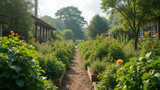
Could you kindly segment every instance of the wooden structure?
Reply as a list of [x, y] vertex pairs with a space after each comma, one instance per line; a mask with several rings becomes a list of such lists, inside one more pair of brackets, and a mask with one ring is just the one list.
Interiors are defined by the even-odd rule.
[[42, 20], [34, 16], [32, 16], [35, 22], [35, 39], [38, 40], [42, 39], [46, 41], [51, 37], [51, 30], [55, 30], [57, 29], [53, 27], [48, 24]]
[[[155, 35], [157, 32], [160, 35], [160, 16], [159, 17], [157, 17], [157, 22], [154, 23], [153, 22], [151, 22], [146, 25], [146, 27], [140, 30], [140, 32], [139, 32], [140, 34], [139, 34], [139, 38], [143, 38], [145, 30], [146, 32], [151, 31], [151, 33], [148, 35], [153, 38], [153, 37], [156, 37], [156, 35]], [[160, 37], [160, 36], [159, 37]]]
[[104, 38], [109, 37], [107, 38], [112, 38], [112, 35], [108, 33], [104, 34], [103, 35]]
[[2, 38], [2, 25], [5, 24], [6, 24], [1, 14], [0, 16], [0, 35]]

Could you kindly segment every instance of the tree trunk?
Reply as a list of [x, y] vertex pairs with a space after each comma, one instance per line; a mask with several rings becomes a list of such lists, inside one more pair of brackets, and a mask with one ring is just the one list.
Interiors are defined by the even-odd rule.
[[137, 51], [138, 39], [138, 35], [135, 35], [134, 48], [135, 51]]

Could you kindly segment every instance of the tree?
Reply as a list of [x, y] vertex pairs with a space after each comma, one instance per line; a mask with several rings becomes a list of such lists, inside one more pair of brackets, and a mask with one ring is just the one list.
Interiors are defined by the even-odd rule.
[[156, 14], [158, 13], [158, 10], [160, 6], [160, 0], [151, 0], [153, 1], [149, 0], [102, 0], [101, 6], [102, 4], [102, 10], [103, 8], [104, 12], [110, 13], [112, 15], [116, 13], [116, 14], [118, 13], [120, 17], [121, 20], [120, 20], [123, 25], [125, 28], [129, 28], [133, 31], [134, 35], [135, 42], [134, 43], [134, 49], [137, 50], [138, 37], [140, 28], [141, 28], [146, 25], [147, 22], [150, 21], [151, 21], [151, 19], [156, 17], [160, 14]]
[[63, 21], [58, 18], [53, 18], [53, 22], [55, 23], [56, 28], [62, 31], [63, 29], [64, 31], [64, 28]]
[[8, 30], [18, 31], [22, 32], [24, 37], [25, 37], [25, 41], [27, 39], [29, 39], [29, 37], [32, 37], [34, 32], [33, 29], [34, 29], [33, 26], [33, 21], [31, 17], [32, 9], [33, 5], [31, 0], [0, 0], [0, 14], [4, 15], [5, 19], [7, 22], [7, 26], [5, 30], [6, 30], [10, 31]]
[[88, 31], [88, 35], [87, 33], [88, 37], [93, 38], [95, 38], [97, 34], [102, 34], [107, 33], [107, 32], [109, 28], [109, 26], [106, 18], [102, 17], [101, 18], [98, 14], [94, 16], [91, 21], [90, 24], [87, 29]]
[[50, 25], [54, 27], [55, 27], [55, 24], [52, 17], [46, 15], [42, 17], [41, 18], [41, 19]]
[[66, 29], [68, 30], [64, 30], [63, 33], [63, 38], [67, 40], [69, 39], [73, 39], [73, 35], [74, 35], [72, 31], [73, 30]]
[[68, 29], [72, 30], [72, 31], [74, 34], [74, 38], [78, 39], [82, 39], [84, 37], [84, 33], [83, 33], [82, 29], [85, 24], [87, 24], [87, 23], [82, 16], [81, 17], [82, 12], [78, 10], [78, 8], [71, 6], [67, 7], [65, 7], [57, 11], [55, 15], [61, 20], [63, 21], [64, 25], [64, 29]]

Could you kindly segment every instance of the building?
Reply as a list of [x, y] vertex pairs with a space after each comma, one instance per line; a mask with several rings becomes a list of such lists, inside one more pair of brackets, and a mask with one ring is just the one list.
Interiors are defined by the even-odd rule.
[[[156, 35], [155, 34], [158, 33], [160, 35], [160, 16], [157, 18], [157, 22], [154, 23], [153, 22], [148, 23], [145, 28], [142, 29], [140, 29], [139, 37], [142, 38], [144, 37], [144, 33], [146, 31], [146, 32], [151, 31], [150, 35], [149, 36], [153, 38], [153, 37], [156, 37]], [[159, 36], [160, 37], [160, 36]]]

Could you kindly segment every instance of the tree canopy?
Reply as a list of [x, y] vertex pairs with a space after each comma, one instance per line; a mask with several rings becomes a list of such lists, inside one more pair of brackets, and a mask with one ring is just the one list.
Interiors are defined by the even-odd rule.
[[116, 14], [118, 13], [120, 17], [121, 24], [123, 24], [123, 26], [127, 28], [131, 28], [132, 32], [133, 31], [135, 39], [135, 50], [137, 50], [138, 36], [140, 28], [141, 28], [149, 22], [147, 21], [151, 21], [154, 18], [160, 15], [158, 10], [160, 6], [160, 0], [151, 0], [153, 1], [149, 0], [102, 0], [101, 6], [102, 4], [102, 10], [103, 8], [104, 12], [110, 13], [112, 15], [116, 13]]
[[28, 38], [33, 36], [34, 31], [33, 30], [33, 21], [31, 17], [32, 9], [33, 5], [31, 1], [32, 0], [0, 0], [0, 14], [4, 16], [4, 17], [7, 22], [7, 26], [5, 30], [21, 31], [22, 32], [26, 34], [23, 34], [25, 38], [25, 39], [29, 39]]
[[84, 37], [84, 33], [82, 31], [83, 26], [86, 24], [87, 24], [87, 23], [82, 16], [81, 17], [82, 12], [78, 10], [78, 8], [71, 6], [67, 7], [65, 7], [60, 9], [60, 10], [57, 11], [55, 15], [61, 20], [63, 21], [64, 27], [65, 29], [69, 29], [73, 31], [74, 35], [74, 38], [78, 39], [82, 39]]
[[87, 35], [87, 36], [91, 38], [95, 38], [97, 34], [103, 34], [107, 33], [108, 29], [109, 29], [109, 25], [106, 18], [102, 17], [97, 14], [97, 15], [94, 16], [91, 21], [90, 24], [87, 29], [88, 30]]
[[63, 33], [63, 38], [67, 40], [69, 39], [73, 39], [73, 35], [74, 35], [72, 31], [73, 30], [66, 29], [68, 30], [64, 30]]

